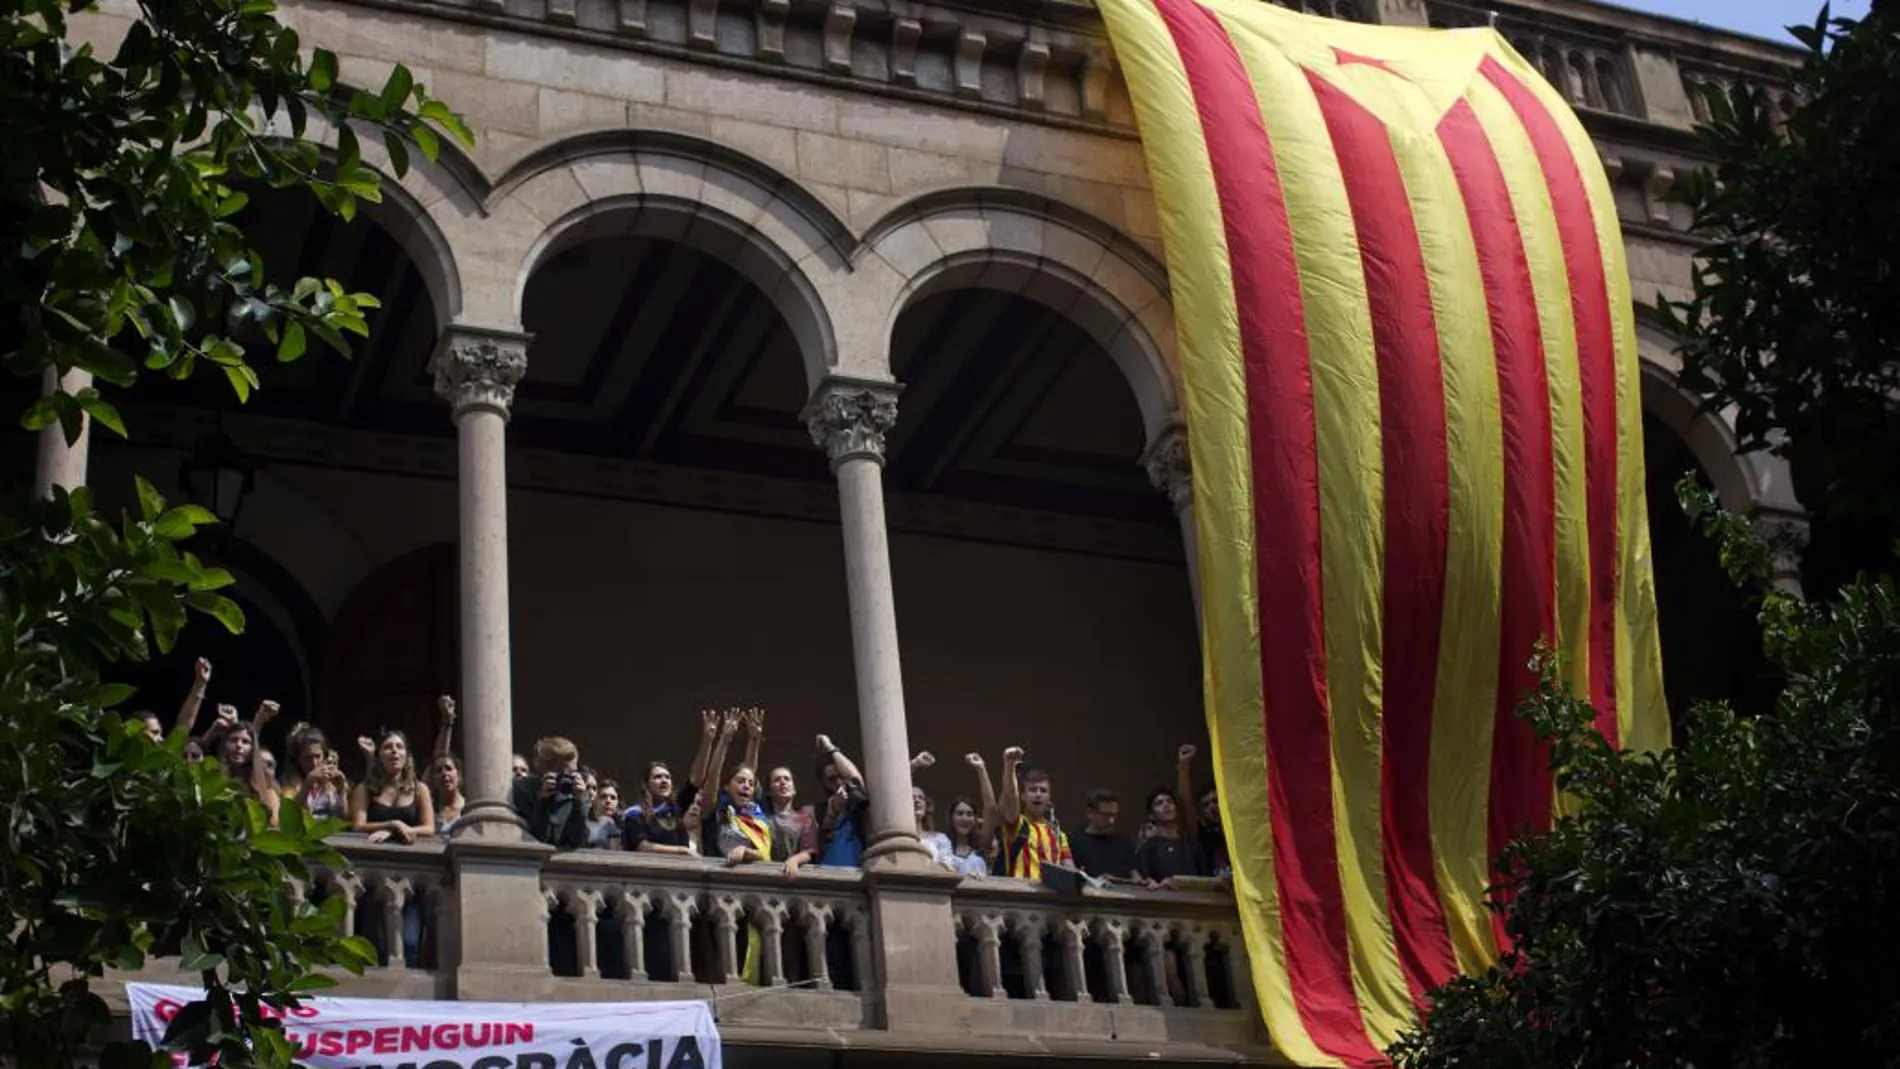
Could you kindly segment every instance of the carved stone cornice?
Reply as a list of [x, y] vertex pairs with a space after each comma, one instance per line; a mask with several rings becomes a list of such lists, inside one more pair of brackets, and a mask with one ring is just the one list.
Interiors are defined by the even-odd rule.
[[446, 333], [429, 365], [436, 393], [449, 403], [456, 418], [471, 410], [488, 409], [508, 419], [515, 389], [526, 373], [528, 335], [452, 326]]
[[1168, 494], [1174, 510], [1178, 513], [1191, 506], [1193, 489], [1191, 460], [1186, 429], [1178, 425], [1166, 428], [1149, 449], [1141, 461], [1153, 485]]
[[882, 465], [885, 453], [885, 435], [894, 426], [897, 416], [896, 401], [900, 388], [896, 383], [831, 378], [818, 387], [803, 414], [815, 443], [825, 449], [834, 470], [845, 461], [862, 458]]

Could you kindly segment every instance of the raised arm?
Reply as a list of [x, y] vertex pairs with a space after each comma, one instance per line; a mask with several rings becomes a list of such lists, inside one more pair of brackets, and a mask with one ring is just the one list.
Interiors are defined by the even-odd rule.
[[755, 707], [745, 710], [742, 714], [742, 720], [747, 737], [743, 760], [746, 766], [752, 768], [757, 776], [761, 772], [759, 764], [765, 717], [765, 709]]
[[188, 734], [198, 718], [212, 672], [212, 666], [208, 659], [200, 657], [195, 664], [193, 681], [176, 715], [173, 730], [183, 729]]
[[[263, 759], [266, 752], [262, 736], [263, 728], [279, 714], [280, 708], [277, 702], [268, 699], [261, 702], [251, 721], [251, 728], [253, 744], [249, 776], [254, 790], [261, 796], [267, 793], [273, 795], [278, 794], [278, 786], [274, 777], [267, 770]], [[275, 812], [273, 807], [273, 827], [275, 823]]]
[[979, 753], [972, 752], [966, 755], [965, 760], [974, 770], [978, 781], [980, 812], [976, 841], [981, 842], [986, 840], [991, 831], [995, 828], [997, 819], [997, 799], [993, 783], [983, 758]]
[[1197, 748], [1191, 744], [1184, 744], [1179, 748], [1177, 756], [1177, 792], [1176, 807], [1181, 833], [1184, 838], [1191, 838], [1198, 833], [1198, 807], [1192, 795], [1191, 764], [1197, 753]]
[[705, 783], [706, 772], [720, 724], [719, 714], [711, 710], [702, 710], [700, 714], [701, 720], [701, 733], [700, 742], [685, 782], [698, 787]]
[[858, 767], [838, 748], [832, 742], [829, 736], [821, 734], [816, 737], [816, 743], [820, 752], [829, 758], [843, 782], [856, 785], [860, 790], [866, 789], [864, 779]]
[[1003, 753], [1003, 783], [999, 814], [1001, 819], [999, 829], [1015, 829], [1021, 818], [1021, 804], [1018, 771], [1025, 755], [1024, 749], [1019, 746], [1010, 746]]
[[920, 752], [911, 759], [910, 763], [911, 771], [916, 772], [933, 767], [936, 760], [933, 754], [927, 750]]
[[703, 792], [710, 791], [715, 799], [715, 811], [717, 808], [717, 794], [725, 779], [725, 761], [731, 740], [737, 731], [739, 723], [738, 710], [728, 710], [720, 714], [719, 732], [706, 768], [707, 781], [693, 784]]
[[450, 695], [442, 695], [438, 700], [439, 721], [437, 733], [432, 752], [432, 757], [440, 757], [451, 753], [454, 727], [456, 722], [456, 702]]

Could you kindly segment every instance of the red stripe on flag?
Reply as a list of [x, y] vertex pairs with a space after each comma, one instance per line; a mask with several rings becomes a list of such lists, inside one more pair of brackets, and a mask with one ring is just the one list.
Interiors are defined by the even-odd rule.
[[[1504, 485], [1498, 685], [1493, 732], [1488, 815], [1488, 844], [1493, 857], [1526, 830], [1548, 826], [1552, 797], [1546, 748], [1540, 745], [1531, 726], [1514, 713], [1520, 698], [1538, 682], [1529, 664], [1539, 639], [1554, 639], [1556, 553], [1554, 468], [1550, 400], [1539, 318], [1527, 255], [1504, 173], [1486, 133], [1468, 102], [1460, 99], [1440, 123], [1439, 136], [1454, 171], [1471, 228], [1486, 298], [1499, 385]], [[1500, 947], [1509, 946], [1499, 913], [1492, 914]]]
[[1351, 206], [1367, 292], [1378, 372], [1384, 484], [1383, 678], [1381, 808], [1387, 898], [1399, 957], [1415, 1000], [1458, 972], [1437, 889], [1431, 833], [1429, 790], [1433, 715], [1444, 603], [1449, 496], [1445, 402], [1437, 324], [1419, 234], [1389, 133], [1377, 116], [1311, 70], [1308, 75], [1330, 135]]
[[1270, 809], [1282, 936], [1295, 1003], [1312, 1042], [1331, 1055], [1358, 1065], [1384, 1060], [1367, 1033], [1352, 978], [1336, 845], [1332, 792], [1332, 765], [1321, 595], [1319, 492], [1313, 394], [1298, 265], [1276, 160], [1247, 70], [1218, 19], [1191, 0], [1155, 0], [1175, 44], [1196, 103], [1223, 218], [1246, 377]]
[[1579, 166], [1555, 120], [1531, 90], [1493, 58], [1487, 57], [1481, 67], [1484, 76], [1507, 100], [1529, 136], [1550, 193], [1568, 277], [1575, 323], [1584, 432], [1586, 507], [1590, 570], [1589, 697], [1597, 712], [1597, 727], [1614, 746], [1618, 742], [1615, 675], [1615, 641], [1617, 449], [1618, 429], [1615, 350], [1607, 281], [1591, 203]]

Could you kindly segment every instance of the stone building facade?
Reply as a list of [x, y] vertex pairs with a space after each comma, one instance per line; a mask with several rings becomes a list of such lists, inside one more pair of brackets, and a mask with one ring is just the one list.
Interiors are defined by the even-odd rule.
[[[1059, 808], [1077, 823], [1085, 789], [1111, 786], [1129, 802], [1169, 779], [1175, 745], [1202, 738], [1193, 602], [1191, 498], [1159, 229], [1125, 87], [1093, 7], [1067, 0], [285, 0], [284, 20], [340, 56], [343, 81], [377, 86], [397, 60], [469, 119], [477, 144], [414, 170], [356, 225], [319, 218], [308, 205], [259, 195], [249, 224], [268, 261], [385, 295], [375, 334], [355, 360], [289, 365], [241, 410], [213, 391], [153, 388], [127, 407], [133, 442], [95, 441], [82, 470], [109, 503], [135, 470], [184, 482], [205, 440], [230, 442], [254, 474], [217, 559], [235, 571], [254, 626], [242, 641], [194, 631], [230, 701], [274, 697], [346, 738], [382, 725], [426, 735], [435, 693], [458, 693], [472, 798], [501, 798], [510, 753], [555, 732], [630, 787], [649, 758], [685, 759], [701, 706], [756, 702], [769, 708], [766, 761], [808, 771], [817, 731], [864, 757], [880, 857], [867, 874], [813, 873], [789, 886], [769, 874], [664, 864], [632, 855], [557, 856], [481, 833], [444, 847], [352, 847], [360, 870], [337, 885], [391, 919], [411, 897], [430, 903], [431, 960], [351, 982], [362, 992], [466, 998], [695, 998], [705, 986], [642, 971], [650, 915], [714, 984], [734, 1065], [923, 1065], [987, 1054], [1018, 1060], [1271, 1061], [1252, 1011], [1231, 903], [1195, 895], [1106, 896], [1065, 904], [1005, 881], [965, 885], [910, 866], [908, 754], [930, 748], [940, 761], [916, 777], [942, 808], [973, 786], [959, 756], [1019, 744], [1054, 774]], [[1729, 503], [1798, 538], [1802, 513], [1782, 466], [1733, 453], [1732, 430], [1675, 388], [1670, 340], [1645, 309], [1690, 287], [1693, 246], [1669, 189], [1693, 166], [1698, 86], [1745, 81], [1771, 87], [1790, 54], [1777, 46], [1582, 0], [1314, 0], [1317, 14], [1404, 25], [1497, 24], [1581, 112], [1616, 188], [1638, 303], [1652, 482], [1693, 463]], [[1674, 691], [1737, 686], [1728, 651], [1697, 618], [1718, 593], [1692, 546], [1659, 517], [1657, 557]], [[734, 931], [763, 926], [783, 989], [741, 993], [725, 983]], [[553, 974], [540, 915], [571, 918], [576, 975]], [[813, 975], [833, 932], [849, 937], [851, 978]], [[1153, 981], [1167, 951], [1188, 963], [1180, 991]], [[86, 30], [109, 46], [126, 22], [110, 5]]]

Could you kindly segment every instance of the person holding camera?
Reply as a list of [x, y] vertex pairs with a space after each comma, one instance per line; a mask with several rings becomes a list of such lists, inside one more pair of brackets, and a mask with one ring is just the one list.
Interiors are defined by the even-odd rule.
[[533, 748], [534, 775], [515, 779], [509, 797], [510, 808], [526, 822], [529, 833], [542, 842], [560, 849], [581, 849], [587, 842], [590, 808], [590, 799], [579, 769], [580, 762], [577, 745], [564, 737], [555, 736], [538, 739]]

